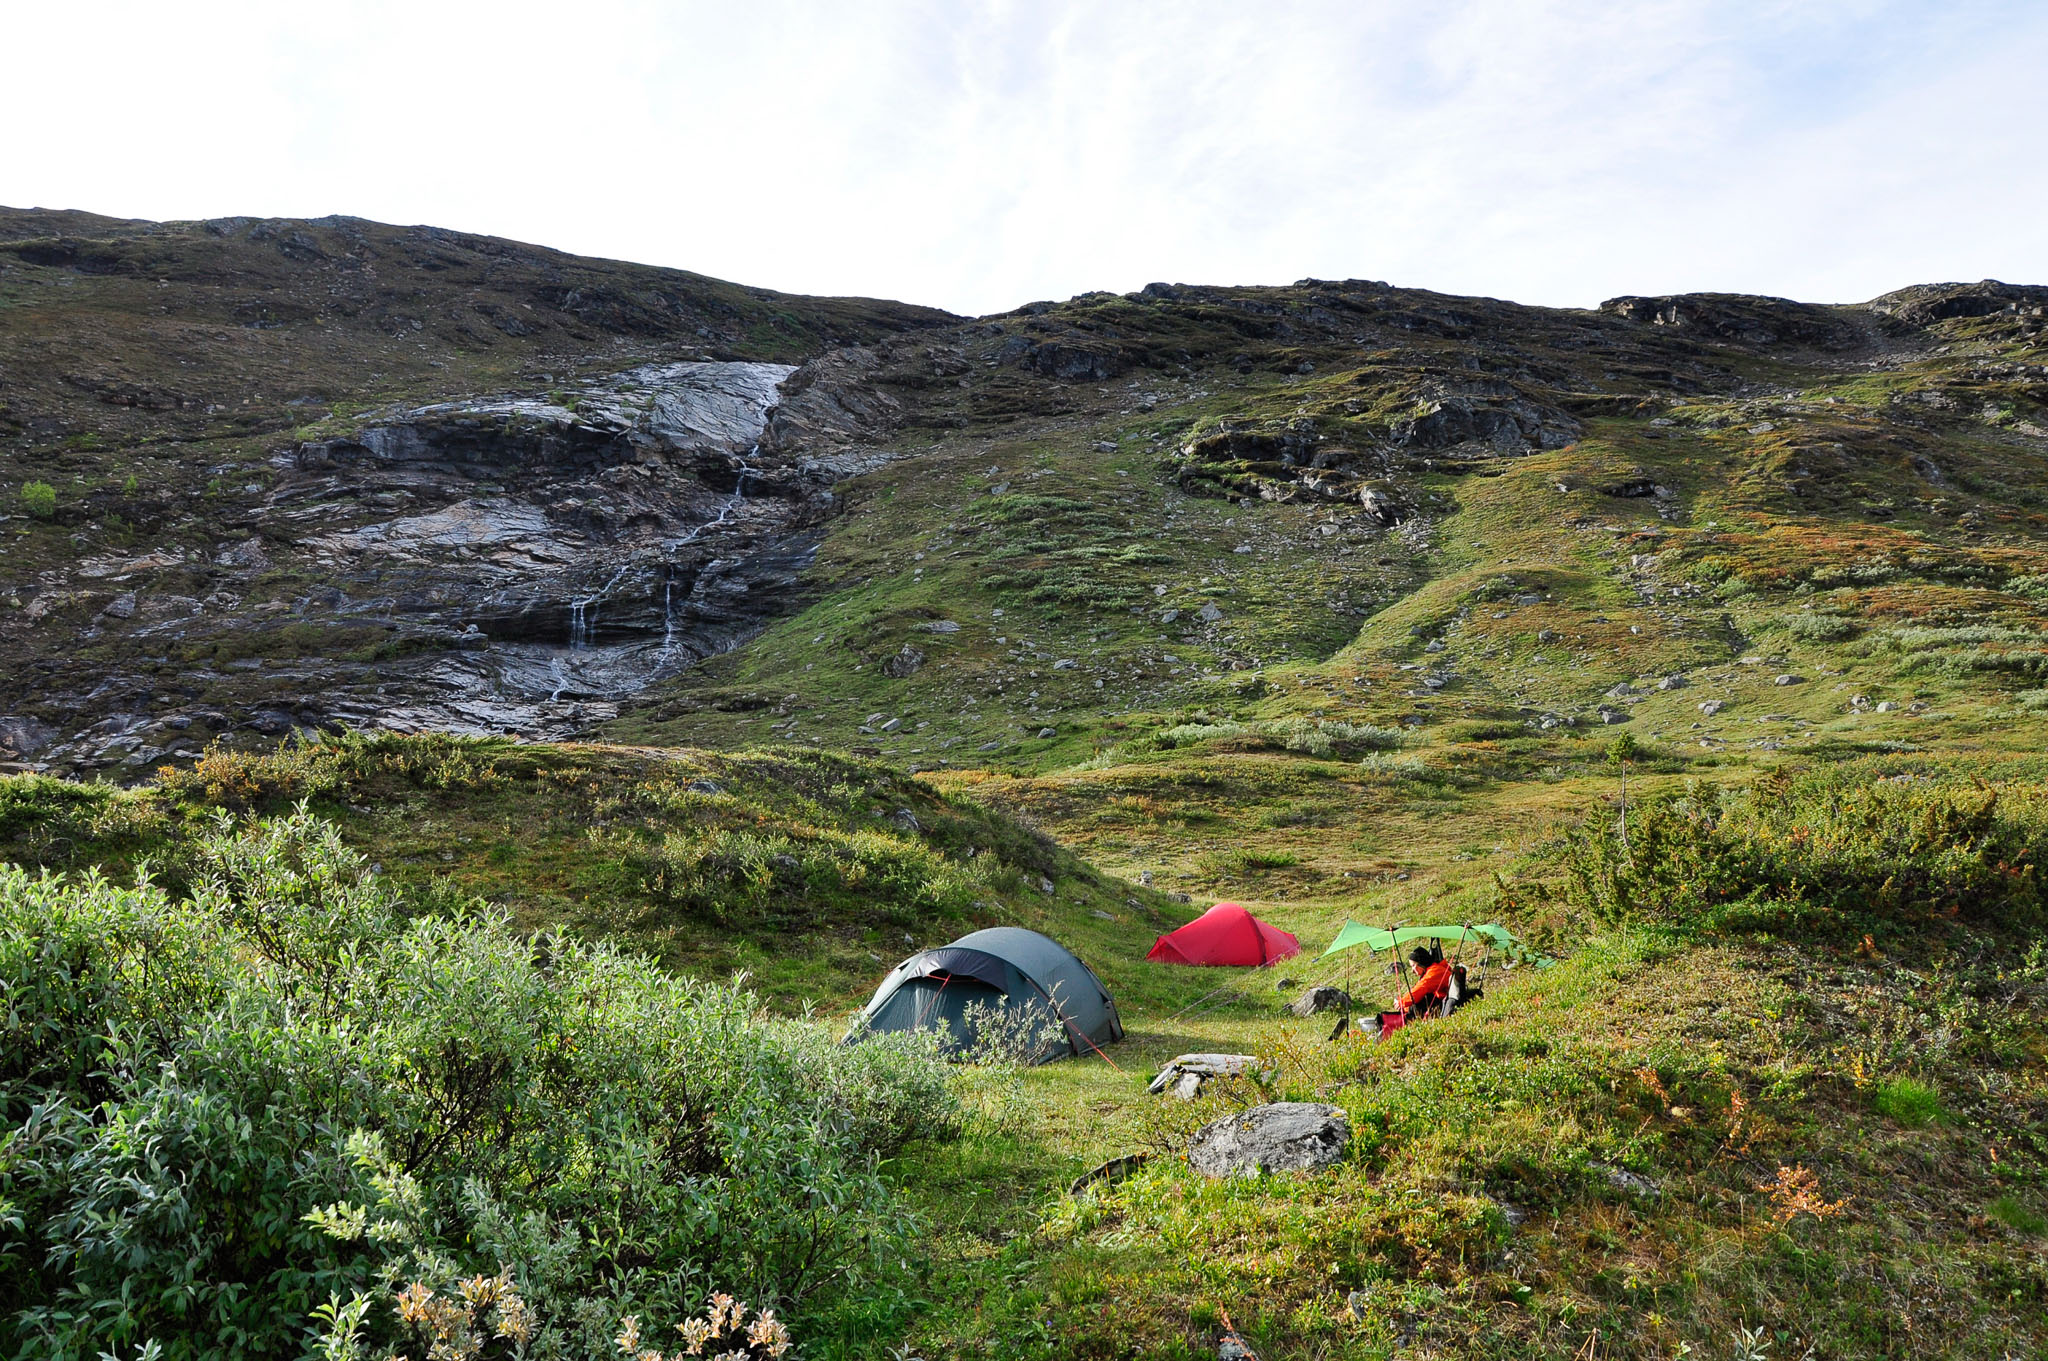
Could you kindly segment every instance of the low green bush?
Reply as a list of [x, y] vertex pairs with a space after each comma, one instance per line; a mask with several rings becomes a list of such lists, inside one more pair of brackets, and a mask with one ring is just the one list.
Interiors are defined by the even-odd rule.
[[1875, 756], [1800, 773], [1778, 773], [1745, 790], [1730, 792], [1693, 782], [1684, 792], [1631, 803], [1624, 823], [1614, 807], [1601, 808], [1561, 840], [1553, 855], [1561, 876], [1555, 890], [1569, 905], [1602, 922], [1644, 921], [1703, 930], [1885, 929], [1937, 918], [2027, 929], [2044, 920], [2039, 866], [2048, 853], [2048, 791], [2034, 783], [1984, 781], [1884, 764]]
[[1198, 867], [1213, 875], [1237, 876], [1263, 870], [1293, 867], [1301, 862], [1299, 856], [1290, 851], [1239, 847], [1232, 847], [1203, 853], [1197, 860]]
[[1809, 642], [1836, 642], [1852, 638], [1860, 631], [1855, 621], [1836, 615], [1822, 613], [1800, 612], [1782, 616], [1778, 621], [1779, 626], [1795, 640]]
[[964, 917], [991, 875], [1005, 872], [995, 856], [960, 865], [918, 841], [865, 829], [847, 832], [815, 827], [803, 833], [722, 829], [708, 833], [669, 833], [657, 845], [621, 837], [605, 842], [641, 880], [642, 886], [655, 901], [710, 920], [791, 925], [832, 916], [841, 909], [855, 915], [882, 912], [892, 924], [915, 925]]
[[46, 482], [33, 480], [23, 484], [20, 494], [20, 501], [25, 512], [32, 517], [41, 520], [50, 520], [55, 517], [57, 498], [54, 486]]
[[1371, 725], [1299, 717], [1251, 723], [1222, 720], [1207, 720], [1182, 723], [1162, 730], [1155, 736], [1158, 744], [1169, 749], [1213, 741], [1245, 739], [1320, 758], [1344, 757], [1361, 753], [1399, 748], [1406, 739], [1399, 730]]
[[717, 1288], [784, 1311], [812, 1354], [852, 1354], [907, 1310], [916, 1228], [876, 1173], [876, 1159], [912, 1139], [951, 1134], [959, 1105], [931, 1048], [898, 1036], [843, 1050], [814, 1028], [767, 1020], [742, 988], [686, 982], [610, 947], [555, 935], [526, 938], [483, 910], [412, 917], [327, 825], [303, 812], [241, 825], [224, 814], [193, 853], [191, 898], [178, 902], [145, 877], [133, 887], [0, 867], [0, 1295], [0, 1347], [18, 1358], [124, 1355], [152, 1341], [166, 1358], [300, 1356], [318, 1333], [351, 1327], [371, 1355], [409, 1345], [393, 1296], [410, 1285], [453, 1299], [460, 1284], [502, 1273], [519, 1301], [528, 1357], [607, 1355], [622, 1316], [685, 1319]]

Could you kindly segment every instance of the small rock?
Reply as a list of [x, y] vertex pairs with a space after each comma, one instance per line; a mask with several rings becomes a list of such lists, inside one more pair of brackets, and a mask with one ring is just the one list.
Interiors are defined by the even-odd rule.
[[1254, 550], [1252, 546], [1248, 544], [1241, 544], [1234, 547], [1232, 551], [1236, 554], [1251, 554]]
[[1160, 621], [1163, 624], [1170, 624], [1177, 620], [1181, 612], [1177, 609], [1168, 609], [1161, 614]]
[[900, 718], [891, 718], [880, 725], [880, 731], [892, 733], [900, 730], [902, 726], [902, 722]]
[[1724, 701], [1718, 700], [1708, 700], [1700, 703], [1696, 706], [1699, 712], [1710, 717], [1718, 714], [1724, 706]]
[[1138, 877], [1140, 885], [1149, 887], [1154, 883], [1154, 875], [1152, 871], [1141, 871]]
[[918, 833], [922, 831], [921, 823], [909, 808], [898, 808], [891, 816], [891, 820], [899, 829], [913, 833]]
[[1610, 706], [1600, 706], [1597, 711], [1597, 715], [1602, 723], [1611, 725], [1630, 721], [1632, 716], [1624, 710], [1617, 709]]
[[718, 795], [724, 792], [718, 784], [708, 779], [701, 778], [691, 781], [687, 788], [689, 792], [711, 795]]
[[961, 625], [955, 621], [947, 620], [925, 622], [917, 626], [920, 630], [936, 634], [952, 634], [960, 631]]
[[1054, 894], [1056, 886], [1051, 878], [1041, 876], [1037, 886], [1042, 893], [1050, 896]]
[[1054, 670], [1069, 670], [1073, 669], [1077, 666], [1077, 662], [1073, 659], [1069, 658], [1062, 658], [1054, 662], [1053, 667]]
[[1657, 1184], [1649, 1178], [1629, 1170], [1617, 1167], [1596, 1165], [1614, 1188], [1642, 1198], [1654, 1198], [1661, 1193]]
[[1203, 622], [1212, 623], [1218, 622], [1223, 618], [1223, 614], [1219, 607], [1213, 602], [1205, 602], [1198, 613]]
[[1099, 909], [1092, 909], [1091, 916], [1097, 919], [1114, 923], [1117, 919], [1114, 915], [1106, 911]]
[[128, 619], [134, 615], [137, 603], [137, 594], [131, 591], [117, 596], [106, 605], [100, 612], [101, 617], [116, 619]]
[[1000, 741], [996, 740], [991, 740], [980, 745], [978, 750], [982, 752], [992, 752], [998, 750], [1002, 745]]
[[1052, 739], [1056, 737], [1057, 733], [1055, 728], [1049, 726], [1040, 728], [1037, 734], [1038, 738], [1043, 739]]
[[1347, 1115], [1337, 1106], [1321, 1103], [1283, 1102], [1258, 1106], [1207, 1124], [1192, 1138], [1187, 1155], [1194, 1169], [1212, 1178], [1273, 1172], [1297, 1172], [1314, 1170], [1341, 1162], [1350, 1137]]
[[1878, 702], [1875, 708], [1876, 712], [1881, 713], [1888, 713], [1896, 711], [1898, 706], [1895, 702], [1887, 700]]
[[905, 643], [898, 652], [883, 661], [880, 668], [885, 675], [899, 679], [912, 675], [925, 663], [926, 653]]
[[1537, 640], [1543, 643], [1547, 643], [1555, 641], [1559, 635], [1554, 631], [1549, 629], [1541, 629], [1537, 635]]
[[1686, 676], [1678, 674], [1664, 676], [1658, 683], [1658, 690], [1668, 691], [1685, 688], [1689, 685], [1689, 680]]
[[1803, 683], [1803, 677], [1787, 673], [1775, 676], [1773, 683], [1778, 686], [1790, 686]]
[[1345, 990], [1330, 985], [1319, 985], [1309, 989], [1285, 1008], [1294, 1016], [1305, 1017], [1329, 1010], [1349, 1009], [1353, 1000]]
[[1292, 977], [1282, 977], [1275, 982], [1275, 991], [1285, 991], [1300, 986], [1300, 981]]

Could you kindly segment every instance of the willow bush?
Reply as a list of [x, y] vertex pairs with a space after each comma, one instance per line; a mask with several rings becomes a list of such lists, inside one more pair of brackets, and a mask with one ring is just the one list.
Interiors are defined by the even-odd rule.
[[2040, 865], [2048, 853], [2048, 789], [2035, 782], [1974, 780], [1949, 772], [1851, 762], [1805, 772], [1776, 774], [1737, 792], [1694, 783], [1683, 792], [1631, 803], [1624, 821], [1615, 807], [1602, 808], [1564, 838], [1554, 857], [1561, 874], [1553, 888], [1573, 907], [1602, 921], [1645, 921], [1706, 930], [1890, 930], [1944, 918], [1990, 927], [2034, 928], [2044, 920]]
[[602, 1356], [623, 1315], [686, 1318], [719, 1288], [783, 1312], [814, 1353], [904, 1316], [915, 1226], [877, 1175], [877, 1158], [909, 1140], [952, 1133], [959, 1107], [932, 1052], [901, 1040], [841, 1050], [811, 1028], [767, 1020], [743, 989], [680, 980], [613, 948], [556, 935], [524, 937], [484, 910], [413, 917], [327, 826], [304, 812], [242, 824], [224, 816], [200, 844], [190, 897], [175, 899], [145, 877], [135, 886], [0, 867], [0, 1350], [22, 1357], [124, 1356], [152, 1342], [165, 1358], [302, 1355], [338, 1308], [356, 1320], [367, 1355], [403, 1348], [395, 1295], [410, 1285], [443, 1293], [504, 1270], [524, 1304], [529, 1357]]

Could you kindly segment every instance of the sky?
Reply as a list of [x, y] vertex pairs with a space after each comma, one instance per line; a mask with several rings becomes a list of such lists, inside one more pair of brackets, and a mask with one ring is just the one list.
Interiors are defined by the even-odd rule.
[[341, 214], [484, 233], [798, 292], [893, 297], [975, 315], [1157, 280], [1230, 285], [1351, 277], [1570, 307], [1629, 292], [1738, 291], [1841, 303], [1936, 279], [2048, 283], [2048, 0], [1346, 0], [1091, 0], [827, 0], [324, 3], [112, 3], [9, 5], [0, 109], [0, 203], [160, 219]]

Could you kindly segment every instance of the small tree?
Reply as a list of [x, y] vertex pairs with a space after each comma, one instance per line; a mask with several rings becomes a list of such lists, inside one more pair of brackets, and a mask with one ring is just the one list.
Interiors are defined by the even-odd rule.
[[56, 507], [56, 490], [50, 483], [39, 481], [29, 481], [22, 486], [20, 497], [23, 507], [29, 515], [37, 519], [50, 520], [54, 518]]
[[1622, 733], [1615, 737], [1606, 750], [1608, 762], [1616, 769], [1619, 777], [1620, 801], [1619, 839], [1624, 856], [1631, 855], [1628, 838], [1626, 779], [1629, 763], [1639, 755], [1638, 745], [1630, 734]]

